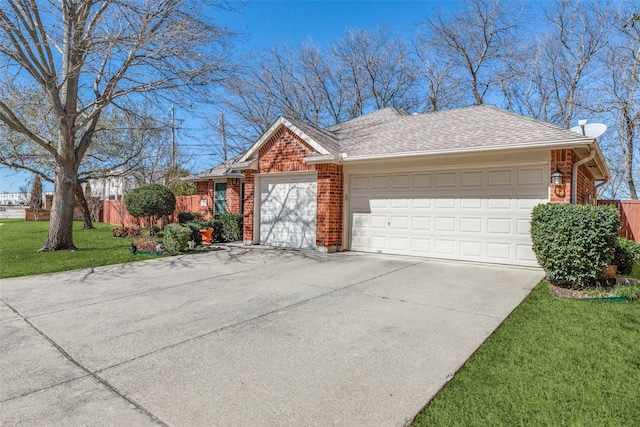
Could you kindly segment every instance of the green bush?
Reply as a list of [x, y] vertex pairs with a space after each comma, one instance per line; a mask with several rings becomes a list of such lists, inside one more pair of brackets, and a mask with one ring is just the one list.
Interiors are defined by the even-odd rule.
[[212, 242], [222, 242], [224, 241], [222, 236], [223, 224], [220, 220], [214, 218], [204, 223], [204, 227], [213, 229], [212, 238]]
[[197, 245], [201, 245], [202, 243], [202, 235], [200, 231], [204, 226], [202, 222], [191, 221], [184, 224], [185, 225], [189, 227], [190, 227], [191, 231], [190, 240], [194, 241]]
[[569, 205], [547, 203], [536, 206], [532, 211], [531, 232], [534, 252], [539, 263], [543, 268], [549, 279], [557, 284], [586, 286], [594, 283], [613, 258], [620, 224], [619, 214], [614, 206]]
[[174, 223], [175, 224], [170, 224], [165, 227], [164, 238], [164, 243], [167, 249], [171, 252], [179, 252], [184, 251], [190, 238], [192, 232], [191, 228], [187, 226], [182, 224]]
[[[136, 218], [141, 218], [145, 217], [149, 219], [149, 225], [151, 225], [159, 218], [170, 215], [175, 211], [176, 199], [172, 191], [167, 187], [157, 184], [148, 184], [136, 188], [128, 192], [124, 198], [126, 208], [129, 213]], [[153, 235], [153, 228], [150, 226], [150, 234]]]
[[624, 275], [629, 275], [633, 268], [634, 262], [640, 257], [640, 244], [625, 238], [619, 237], [616, 243], [614, 254], [614, 257], [611, 263], [617, 266], [618, 273]]
[[222, 241], [226, 242], [233, 241], [237, 241], [242, 240], [243, 236], [243, 214], [222, 214], [217, 216], [217, 218], [221, 224], [221, 230], [220, 232]]
[[182, 212], [178, 213], [178, 222], [181, 223], [186, 223], [194, 221], [202, 221], [203, 217], [203, 214], [199, 212], [192, 212], [186, 211], [188, 212]]

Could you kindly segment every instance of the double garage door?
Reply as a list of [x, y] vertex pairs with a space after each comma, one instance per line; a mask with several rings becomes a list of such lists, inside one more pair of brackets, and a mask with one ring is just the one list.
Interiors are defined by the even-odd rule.
[[531, 246], [530, 231], [531, 210], [536, 204], [548, 202], [548, 165], [535, 165], [524, 167], [494, 168], [472, 170], [354, 175], [350, 180], [351, 250], [368, 252], [397, 254], [532, 266], [537, 265]]

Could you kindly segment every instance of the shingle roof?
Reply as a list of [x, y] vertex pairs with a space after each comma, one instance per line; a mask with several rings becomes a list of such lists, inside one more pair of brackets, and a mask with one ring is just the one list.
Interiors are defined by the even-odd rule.
[[240, 157], [240, 154], [231, 159], [219, 164], [211, 169], [195, 174], [190, 175], [182, 179], [184, 181], [199, 181], [216, 178], [229, 177], [244, 177], [244, 173], [233, 169], [233, 167]]
[[489, 106], [475, 106], [458, 109], [417, 115], [411, 115], [393, 108], [388, 108], [324, 129], [334, 134], [339, 143], [340, 151], [348, 156], [361, 156], [489, 148], [527, 146], [538, 144], [549, 144], [565, 142], [587, 143], [593, 140], [560, 127]]
[[336, 155], [340, 153], [340, 146], [339, 141], [334, 133], [329, 131], [326, 129], [320, 129], [301, 121], [293, 119], [287, 118], [292, 124], [298, 128], [308, 136], [317, 142], [330, 152]]
[[[349, 159], [403, 155], [411, 155], [458, 151], [471, 151], [487, 149], [511, 148], [575, 144], [575, 146], [591, 144], [593, 139], [555, 125], [490, 106], [482, 105], [424, 114], [412, 114], [390, 107], [338, 124], [322, 129], [294, 119], [280, 118], [276, 123], [288, 122], [334, 156]], [[223, 163], [210, 170], [187, 178], [189, 180], [225, 176], [229, 173], [242, 174], [234, 170], [227, 164]], [[266, 140], [269, 131], [246, 153], [245, 157], [257, 149], [256, 144]]]

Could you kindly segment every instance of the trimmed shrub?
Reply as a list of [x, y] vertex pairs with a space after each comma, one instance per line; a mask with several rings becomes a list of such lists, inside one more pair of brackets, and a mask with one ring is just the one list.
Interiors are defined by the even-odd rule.
[[613, 259], [620, 223], [619, 214], [614, 206], [569, 205], [547, 203], [536, 206], [532, 211], [531, 232], [534, 252], [538, 261], [551, 281], [561, 285], [584, 286], [593, 284]]
[[150, 228], [150, 234], [154, 235], [152, 224], [159, 218], [170, 215], [175, 211], [176, 199], [172, 191], [167, 187], [157, 184], [148, 184], [136, 188], [128, 192], [124, 198], [126, 208], [129, 213], [136, 218], [148, 217]]
[[202, 243], [202, 234], [200, 233], [200, 229], [204, 228], [203, 222], [199, 222], [193, 221], [192, 222], [188, 222], [183, 225], [190, 227], [191, 231], [190, 240], [194, 241], [197, 245], [201, 245]]
[[119, 238], [124, 237], [137, 237], [141, 236], [141, 233], [139, 227], [116, 227], [112, 228], [112, 236], [115, 237]]
[[217, 217], [221, 224], [221, 239], [225, 242], [242, 240], [243, 236], [243, 220], [244, 216], [241, 214], [222, 214]]
[[202, 221], [203, 217], [203, 214], [199, 212], [192, 212], [186, 211], [188, 212], [182, 212], [178, 213], [178, 222], [181, 223], [186, 223], [196, 221]]
[[213, 229], [212, 237], [211, 239], [212, 243], [214, 242], [218, 243], [224, 241], [222, 235], [223, 224], [220, 220], [216, 219], [212, 219], [204, 223], [204, 227]]
[[164, 236], [164, 243], [167, 249], [172, 252], [181, 252], [186, 248], [192, 232], [191, 228], [187, 226], [182, 224], [174, 223], [175, 224], [170, 224], [165, 227]]
[[630, 274], [633, 268], [634, 262], [640, 257], [640, 244], [625, 238], [619, 237], [615, 246], [614, 257], [611, 263], [617, 266], [617, 270], [619, 274], [626, 275]]

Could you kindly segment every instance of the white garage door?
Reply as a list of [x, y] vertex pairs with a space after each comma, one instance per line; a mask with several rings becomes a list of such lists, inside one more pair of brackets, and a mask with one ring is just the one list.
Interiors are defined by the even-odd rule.
[[261, 179], [260, 210], [260, 244], [271, 246], [295, 248], [315, 248], [316, 228], [317, 180], [315, 175], [311, 176], [300, 176], [266, 177]]
[[399, 254], [531, 266], [537, 265], [531, 246], [530, 233], [530, 214], [534, 206], [548, 201], [548, 165], [535, 165], [529, 167], [497, 168], [474, 170], [380, 174], [352, 176], [350, 182], [351, 250], [358, 251]]

